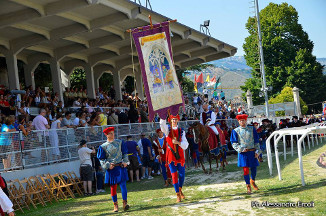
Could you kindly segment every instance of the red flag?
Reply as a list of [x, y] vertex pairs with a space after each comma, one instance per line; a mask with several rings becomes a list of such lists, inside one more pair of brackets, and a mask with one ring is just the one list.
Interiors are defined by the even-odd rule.
[[204, 83], [203, 76], [202, 72], [198, 77], [197, 79], [197, 83]]
[[214, 76], [210, 81], [211, 83], [215, 83], [216, 81], [216, 76]]

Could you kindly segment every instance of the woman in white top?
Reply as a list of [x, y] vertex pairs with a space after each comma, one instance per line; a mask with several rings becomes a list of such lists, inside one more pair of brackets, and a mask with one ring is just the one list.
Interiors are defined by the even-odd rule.
[[41, 94], [37, 93], [34, 100], [35, 100], [35, 104], [38, 108], [39, 103], [40, 105], [41, 99], [40, 95]]
[[61, 114], [57, 114], [56, 121], [53, 121], [51, 125], [51, 128], [49, 136], [50, 136], [50, 142], [52, 149], [52, 159], [55, 160], [59, 160], [60, 158], [59, 141], [58, 136], [57, 129], [60, 129], [61, 122], [62, 120], [62, 116]]

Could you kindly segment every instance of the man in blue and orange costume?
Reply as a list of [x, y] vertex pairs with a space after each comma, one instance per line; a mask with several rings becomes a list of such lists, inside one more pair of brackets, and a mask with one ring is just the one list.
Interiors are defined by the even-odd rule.
[[188, 142], [185, 135], [185, 131], [177, 126], [180, 119], [180, 115], [175, 116], [171, 115], [169, 117], [169, 122], [171, 126], [170, 129], [166, 123], [166, 120], [161, 119], [160, 122], [161, 131], [166, 135], [167, 146], [166, 151], [166, 161], [168, 164], [171, 172], [173, 185], [177, 196], [177, 202], [181, 202], [185, 197], [182, 191], [183, 186], [185, 178], [185, 156], [184, 152], [188, 147]]
[[[241, 115], [237, 115], [236, 117], [238, 121], [240, 126], [234, 129], [231, 134], [230, 142], [232, 143], [232, 147], [238, 152], [238, 167], [242, 167], [244, 172], [244, 179], [246, 183], [247, 187], [247, 193], [251, 195], [251, 184], [255, 190], [259, 190], [255, 182], [257, 166], [259, 166], [258, 157], [261, 152], [259, 142], [259, 138], [256, 129], [252, 126], [247, 126], [247, 121], [248, 115], [243, 114]], [[251, 178], [250, 180], [249, 173], [249, 167], [251, 171]]]
[[171, 178], [172, 178], [170, 170], [168, 167], [168, 165], [166, 162], [166, 151], [167, 145], [166, 138], [161, 130], [162, 129], [157, 129], [156, 132], [158, 136], [158, 137], [155, 141], [154, 139], [154, 144], [153, 146], [155, 151], [155, 155], [159, 155], [157, 156], [161, 167], [162, 173], [163, 178], [165, 182], [165, 185], [163, 186], [168, 187], [170, 183], [171, 185]]
[[110, 185], [111, 189], [111, 196], [114, 203], [114, 212], [118, 212], [117, 191], [117, 184], [121, 185], [120, 186], [123, 200], [123, 208], [125, 211], [129, 209], [129, 205], [127, 203], [127, 194], [126, 181], [128, 181], [128, 173], [126, 168], [129, 163], [128, 156], [128, 150], [126, 144], [121, 140], [115, 139], [114, 132], [114, 127], [109, 127], [103, 130], [103, 132], [107, 136], [107, 141], [100, 146], [98, 150], [97, 156], [100, 161], [102, 168], [106, 170], [105, 183]]

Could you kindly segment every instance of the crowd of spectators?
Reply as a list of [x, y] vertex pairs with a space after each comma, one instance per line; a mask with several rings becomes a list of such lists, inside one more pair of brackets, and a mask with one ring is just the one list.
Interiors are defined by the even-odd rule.
[[[56, 130], [61, 129], [70, 128], [74, 129], [81, 128], [92, 128], [95, 126], [149, 122], [148, 113], [147, 101], [139, 98], [137, 92], [135, 96], [123, 92], [123, 100], [114, 101], [115, 93], [113, 86], [109, 91], [104, 91], [100, 89], [97, 92], [96, 99], [91, 99], [87, 98], [86, 90], [82, 86], [79, 88], [67, 88], [64, 94], [64, 101], [60, 101], [58, 94], [51, 91], [46, 92], [40, 88], [34, 90], [30, 87], [25, 88], [25, 93], [20, 95], [20, 100], [6, 88], [0, 87], [0, 124], [1, 132], [8, 132], [21, 131], [24, 136], [19, 138], [22, 142], [27, 135], [33, 130], [44, 130], [53, 129], [48, 132], [49, 142], [53, 148], [51, 156], [53, 160], [60, 160], [60, 152], [58, 146], [60, 146], [60, 138]], [[190, 94], [184, 98], [185, 104], [185, 110], [180, 109], [181, 121], [199, 119], [200, 112], [203, 112], [203, 104], [209, 104], [209, 109], [215, 112], [221, 129], [225, 137], [228, 144], [231, 132], [237, 126], [235, 118], [237, 114], [241, 114], [246, 112], [240, 104], [235, 104], [231, 100], [227, 101], [224, 96], [217, 95], [208, 100], [208, 95], [195, 94], [190, 97]], [[298, 121], [308, 124], [321, 121], [322, 120], [312, 115], [311, 116]], [[10, 145], [10, 139], [0, 134], [0, 145]], [[279, 128], [290, 127], [289, 118], [281, 121]], [[31, 107], [39, 107], [39, 115], [33, 116], [30, 111]], [[156, 115], [154, 121], [158, 123], [159, 119]], [[38, 142], [43, 146], [41, 138], [38, 138]], [[147, 151], [145, 151], [145, 159], [147, 156]], [[99, 135], [94, 132], [93, 136]]]

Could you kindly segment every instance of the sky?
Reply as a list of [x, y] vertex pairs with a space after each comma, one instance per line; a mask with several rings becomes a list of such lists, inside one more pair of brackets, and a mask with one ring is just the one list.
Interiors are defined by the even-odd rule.
[[[245, 25], [249, 16], [254, 16], [254, 8], [249, 8], [254, 6], [253, 0], [163, 0], [150, 0], [153, 10], [172, 19], [176, 19], [181, 23], [186, 25], [194, 29], [199, 30], [200, 24], [203, 24], [204, 20], [210, 20], [210, 24], [209, 29], [212, 37], [234, 46], [238, 48], [238, 52], [234, 55], [239, 56], [243, 56], [244, 54], [242, 47], [244, 40], [248, 35]], [[303, 30], [307, 32], [310, 40], [314, 41], [314, 47], [313, 54], [318, 58], [326, 58], [326, 0], [259, 0], [259, 9], [261, 10], [271, 2], [279, 4], [283, 2], [286, 2], [297, 9], [299, 16], [299, 23], [303, 26]], [[141, 0], [141, 1], [144, 6], [145, 0]]]

